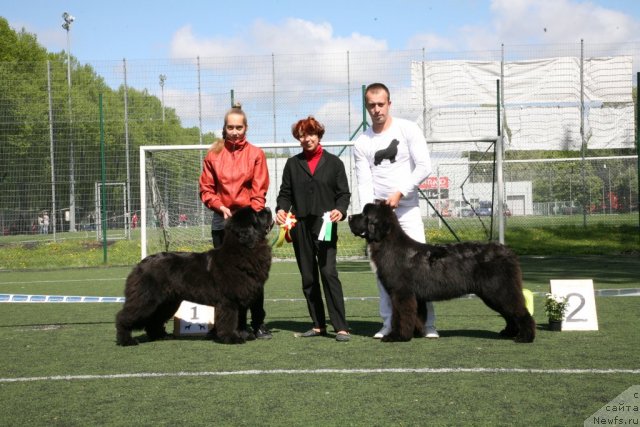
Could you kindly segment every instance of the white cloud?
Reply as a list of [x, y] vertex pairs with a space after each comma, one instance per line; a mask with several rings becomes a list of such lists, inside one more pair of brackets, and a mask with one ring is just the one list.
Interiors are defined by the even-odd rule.
[[[200, 58], [205, 81], [208, 75], [213, 75], [217, 84], [229, 88], [235, 88], [243, 91], [238, 95], [246, 102], [253, 102], [252, 96], [258, 98], [271, 91], [273, 83], [271, 74], [264, 71], [273, 69], [279, 85], [278, 89], [287, 92], [287, 96], [293, 99], [300, 94], [302, 89], [308, 90], [311, 80], [316, 87], [346, 83], [347, 52], [356, 52], [360, 55], [366, 54], [367, 60], [376, 63], [381, 70], [389, 70], [381, 64], [393, 60], [388, 53], [386, 41], [355, 33], [343, 38], [335, 35], [331, 24], [325, 22], [315, 23], [300, 19], [290, 18], [281, 23], [270, 23], [257, 19], [243, 32], [228, 38], [215, 37], [211, 38], [195, 34], [192, 27], [188, 25], [181, 28], [174, 34], [171, 43], [171, 55], [174, 60], [181, 58]], [[368, 67], [351, 68], [351, 80], [359, 83], [368, 81], [372, 78]], [[334, 65], [327, 68], [327, 61], [331, 61]], [[281, 86], [286, 81], [286, 87]]]
[[417, 34], [409, 40], [407, 48], [424, 48], [430, 52], [463, 51], [499, 51], [501, 45], [540, 44], [579, 43], [582, 38], [588, 44], [622, 43], [637, 39], [640, 32], [640, 22], [630, 16], [618, 11], [594, 4], [588, 1], [564, 0], [491, 0], [492, 22], [464, 26], [456, 29], [455, 35], [448, 39], [431, 33]]
[[290, 18], [281, 23], [271, 23], [261, 20], [255, 20], [248, 30], [230, 38], [209, 38], [194, 34], [193, 29], [188, 25], [181, 28], [174, 34], [171, 44], [171, 54], [173, 58], [193, 57], [232, 56], [239, 56], [267, 54], [323, 53], [332, 52], [344, 52], [348, 50], [361, 51], [378, 51], [387, 49], [386, 41], [377, 39], [357, 33], [353, 33], [347, 37], [338, 37], [334, 35], [332, 25], [326, 22], [316, 23], [300, 19]]
[[240, 38], [226, 38], [200, 39], [194, 34], [190, 25], [186, 25], [178, 30], [174, 35], [171, 42], [170, 51], [171, 58], [194, 58], [198, 56], [203, 57], [212, 57], [234, 55], [242, 55], [247, 48], [245, 41]]

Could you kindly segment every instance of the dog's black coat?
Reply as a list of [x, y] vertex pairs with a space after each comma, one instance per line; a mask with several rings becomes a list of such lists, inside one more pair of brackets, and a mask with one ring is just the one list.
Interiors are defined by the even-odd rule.
[[391, 163], [395, 163], [398, 150], [399, 141], [397, 139], [393, 139], [390, 143], [385, 149], [379, 150], [374, 153], [374, 165], [376, 166], [381, 164], [383, 160], [388, 159]]
[[472, 242], [443, 245], [422, 244], [411, 239], [402, 229], [391, 207], [385, 204], [366, 204], [361, 214], [350, 216], [348, 220], [351, 230], [355, 235], [365, 238], [369, 244], [370, 255], [379, 278], [392, 299], [392, 331], [382, 341], [409, 341], [413, 335], [422, 336], [426, 314], [424, 309], [425, 301], [447, 300], [469, 294], [476, 294], [488, 306], [499, 313], [506, 321], [506, 328], [499, 333], [518, 342], [532, 342], [535, 337], [535, 321], [526, 309], [522, 288], [520, 265], [515, 254], [507, 247], [498, 243], [482, 243]]
[[201, 253], [177, 252], [164, 252], [148, 256], [133, 268], [126, 281], [124, 306], [116, 316], [117, 344], [125, 346], [139, 344], [132, 336], [132, 330], [144, 329], [150, 341], [166, 337], [165, 323], [177, 310], [184, 299], [199, 304], [214, 306], [216, 310], [215, 339], [220, 342], [229, 344], [242, 343], [246, 340], [238, 334], [238, 309], [245, 309], [252, 303], [267, 280], [271, 264], [271, 247], [265, 239], [273, 224], [272, 214], [268, 208], [257, 212], [248, 207], [238, 210], [226, 223], [224, 241], [220, 248]]

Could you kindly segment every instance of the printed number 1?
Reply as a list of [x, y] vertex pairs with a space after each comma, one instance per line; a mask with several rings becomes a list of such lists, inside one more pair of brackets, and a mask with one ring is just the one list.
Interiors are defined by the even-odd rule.
[[193, 313], [191, 320], [198, 320], [197, 310], [197, 306], [194, 306], [192, 307]]
[[582, 310], [585, 305], [585, 299], [583, 295], [578, 293], [571, 293], [567, 295], [567, 300], [569, 300], [573, 297], [577, 297], [579, 299], [579, 303], [578, 307], [568, 314], [565, 320], [567, 322], [585, 322], [589, 319], [579, 318], [574, 318], [575, 315]]

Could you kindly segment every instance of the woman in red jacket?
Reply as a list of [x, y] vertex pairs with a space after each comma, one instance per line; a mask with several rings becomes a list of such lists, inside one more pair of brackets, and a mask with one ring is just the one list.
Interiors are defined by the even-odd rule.
[[[263, 151], [246, 141], [247, 119], [240, 105], [236, 104], [225, 115], [222, 134], [223, 138], [212, 145], [203, 162], [203, 169], [199, 182], [201, 199], [205, 206], [213, 211], [212, 230], [212, 239], [214, 248], [221, 246], [224, 236], [224, 221], [240, 208], [250, 206], [257, 211], [264, 209], [269, 182], [266, 157]], [[252, 331], [247, 330], [247, 314], [245, 310], [240, 310], [238, 326], [240, 334], [247, 339], [270, 339], [272, 335], [265, 325], [264, 297], [262, 294], [250, 308]]]

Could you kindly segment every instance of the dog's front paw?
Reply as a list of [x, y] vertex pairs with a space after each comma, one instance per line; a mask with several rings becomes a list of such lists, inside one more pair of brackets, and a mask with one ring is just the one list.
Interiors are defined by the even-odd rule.
[[384, 342], [406, 342], [411, 340], [411, 337], [404, 337], [399, 334], [392, 331], [391, 333], [382, 337], [381, 341]]
[[514, 341], [517, 343], [531, 343], [534, 341], [535, 337], [534, 335], [523, 333], [519, 333], [514, 337]]
[[231, 334], [233, 335], [222, 336], [218, 335], [214, 340], [216, 342], [223, 344], [243, 344], [247, 341], [246, 340], [240, 336], [236, 334]]
[[518, 330], [516, 329], [515, 329], [506, 328], [501, 331], [500, 331], [499, 335], [504, 338], [514, 338], [518, 334]]
[[130, 337], [131, 338], [126, 338], [120, 339], [120, 337], [117, 341], [117, 345], [124, 346], [134, 346], [139, 345], [139, 343], [137, 339]]

